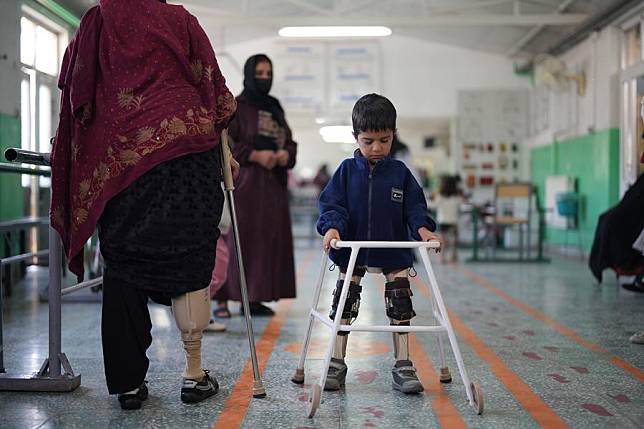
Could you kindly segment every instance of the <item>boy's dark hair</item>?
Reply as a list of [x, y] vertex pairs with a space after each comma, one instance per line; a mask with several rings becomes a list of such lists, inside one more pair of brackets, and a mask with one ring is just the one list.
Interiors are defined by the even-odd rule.
[[397, 115], [395, 107], [386, 97], [373, 93], [362, 97], [355, 103], [352, 113], [352, 120], [354, 136], [357, 138], [360, 132], [371, 131], [384, 131], [389, 130], [396, 131], [396, 119]]

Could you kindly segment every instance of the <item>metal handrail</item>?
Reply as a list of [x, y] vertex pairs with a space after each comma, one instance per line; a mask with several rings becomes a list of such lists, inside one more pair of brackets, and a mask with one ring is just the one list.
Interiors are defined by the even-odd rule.
[[17, 166], [6, 163], [0, 163], [0, 172], [7, 173], [13, 173], [30, 175], [37, 176], [47, 177], [51, 177], [51, 170], [38, 168], [33, 168]]
[[6, 160], [10, 162], [21, 163], [44, 166], [50, 166], [51, 162], [51, 153], [43, 153], [24, 150], [16, 148], [8, 148], [4, 154]]

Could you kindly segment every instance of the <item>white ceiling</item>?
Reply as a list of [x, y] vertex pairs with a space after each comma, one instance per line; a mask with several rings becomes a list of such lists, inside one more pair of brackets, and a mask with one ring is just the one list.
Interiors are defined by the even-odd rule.
[[[530, 56], [542, 52], [594, 15], [618, 3], [617, 0], [369, 0], [190, 0], [173, 2], [183, 4], [210, 29], [221, 34], [227, 44], [275, 35], [280, 27], [286, 25], [309, 25], [358, 24], [389, 25], [395, 34], [413, 37], [429, 41], [511, 56]], [[87, 0], [58, 0], [79, 15], [97, 1]]]

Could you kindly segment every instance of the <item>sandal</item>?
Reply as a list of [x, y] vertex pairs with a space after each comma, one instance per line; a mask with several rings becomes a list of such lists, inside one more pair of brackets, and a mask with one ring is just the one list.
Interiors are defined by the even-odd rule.
[[231, 314], [227, 306], [228, 305], [220, 305], [213, 310], [213, 316], [216, 318], [231, 318]]

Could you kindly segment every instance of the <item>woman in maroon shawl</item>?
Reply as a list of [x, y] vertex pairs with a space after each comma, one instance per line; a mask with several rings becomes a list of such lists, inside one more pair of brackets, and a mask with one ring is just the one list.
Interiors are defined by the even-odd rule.
[[83, 279], [82, 247], [98, 225], [105, 268], [103, 285], [102, 337], [106, 379], [109, 392], [117, 395], [123, 409], [136, 409], [147, 396], [145, 377], [149, 364], [146, 352], [152, 341], [148, 299], [171, 306], [182, 335], [187, 362], [181, 393], [183, 402], [197, 402], [215, 394], [218, 388], [216, 380], [201, 368], [201, 334], [209, 319], [209, 286], [213, 265], [223, 198], [220, 184], [219, 137], [235, 110], [235, 101], [226, 86], [207, 36], [196, 19], [183, 8], [155, 0], [100, 0], [98, 5], [87, 12], [65, 54], [59, 82], [62, 92], [60, 122], [52, 152], [53, 174], [51, 224], [60, 233], [72, 271]]
[[[288, 170], [294, 167], [296, 159], [297, 145], [292, 139], [291, 130], [286, 122], [283, 109], [277, 99], [268, 95], [272, 84], [272, 63], [267, 56], [261, 54], [249, 57], [244, 68], [244, 90], [237, 98], [237, 114], [230, 124], [229, 132], [234, 141], [233, 155], [240, 162], [241, 168], [239, 177], [235, 184], [235, 196], [241, 244], [248, 285], [251, 315], [273, 315], [272, 310], [260, 303], [295, 297], [295, 283], [293, 246], [287, 187]], [[226, 306], [226, 300], [240, 300], [239, 274], [237, 264], [231, 263], [227, 283], [215, 296], [221, 303], [214, 315], [226, 317], [230, 315]], [[234, 243], [229, 239], [229, 245], [232, 253]]]

